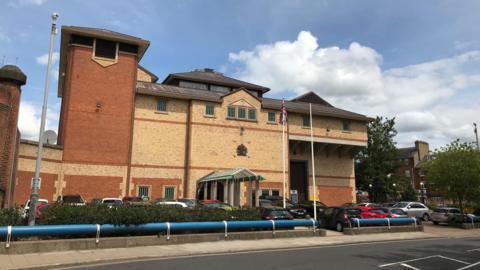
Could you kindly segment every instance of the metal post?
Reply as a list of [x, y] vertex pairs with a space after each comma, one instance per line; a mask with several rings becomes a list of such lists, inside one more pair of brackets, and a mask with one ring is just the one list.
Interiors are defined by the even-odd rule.
[[286, 194], [287, 196], [286, 187], [286, 174], [285, 169], [286, 171], [285, 161], [286, 157], [285, 156], [285, 121], [283, 121], [282, 126], [282, 162], [283, 180], [283, 208], [286, 208]]
[[315, 169], [314, 150], [313, 131], [313, 127], [312, 110], [312, 106], [310, 102], [309, 106], [310, 114], [310, 125], [311, 145], [311, 154], [312, 172], [312, 176], [313, 194], [313, 198], [314, 216], [314, 220], [317, 220], [317, 215], [316, 194], [316, 186]]
[[480, 151], [479, 139], [478, 138], [477, 124], [475, 123], [473, 123], [474, 127], [474, 131], [476, 138], [477, 150], [478, 150]]
[[34, 178], [32, 180], [32, 188], [30, 197], [30, 201], [28, 221], [28, 225], [35, 226], [36, 206], [38, 199], [40, 179], [41, 161], [43, 154], [43, 141], [46, 118], [47, 109], [48, 103], [48, 92], [50, 84], [52, 57], [54, 42], [57, 30], [56, 25], [56, 21], [60, 15], [57, 13], [53, 13], [52, 16], [51, 34], [50, 39], [49, 52], [46, 77], [45, 83], [44, 96], [41, 121], [39, 133], [39, 138], [38, 147], [35, 170]]

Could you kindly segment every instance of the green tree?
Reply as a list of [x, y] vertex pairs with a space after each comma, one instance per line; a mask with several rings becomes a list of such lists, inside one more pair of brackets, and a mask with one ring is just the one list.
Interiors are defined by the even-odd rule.
[[359, 189], [366, 190], [372, 193], [372, 201], [377, 202], [385, 202], [388, 196], [396, 196], [400, 190], [393, 186], [394, 181], [394, 177], [389, 177], [399, 168], [399, 163], [397, 160], [397, 149], [393, 140], [397, 133], [395, 126], [395, 118], [390, 119], [377, 116], [375, 120], [369, 123], [367, 127], [368, 139], [368, 143], [367, 148], [359, 153], [356, 158], [356, 174], [357, 186]]
[[465, 202], [477, 200], [480, 193], [480, 151], [477, 151], [472, 143], [461, 143], [458, 139], [434, 152], [434, 158], [426, 163], [425, 168], [427, 180], [435, 189], [443, 191], [449, 198], [457, 202], [462, 212]]

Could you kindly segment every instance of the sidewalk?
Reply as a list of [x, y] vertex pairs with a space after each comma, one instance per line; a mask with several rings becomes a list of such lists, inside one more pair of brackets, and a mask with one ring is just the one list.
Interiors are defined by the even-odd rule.
[[60, 252], [7, 255], [0, 255], [0, 269], [41, 268], [50, 269], [55, 266], [66, 265], [74, 265], [115, 261], [155, 258], [201, 255], [257, 251], [277, 249], [286, 249], [318, 246], [343, 245], [372, 242], [408, 240], [427, 238], [455, 237], [472, 236], [480, 236], [480, 230], [463, 230], [459, 229], [455, 230], [436, 228], [429, 228], [425, 232], [380, 234], [364, 235], [342, 235], [338, 233], [329, 231], [326, 237], [289, 238], [277, 239], [269, 239], [250, 241], [241, 240], [229, 241], [223, 241], [212, 243], [202, 243], [156, 246], [149, 246], [113, 249], [104, 249]]

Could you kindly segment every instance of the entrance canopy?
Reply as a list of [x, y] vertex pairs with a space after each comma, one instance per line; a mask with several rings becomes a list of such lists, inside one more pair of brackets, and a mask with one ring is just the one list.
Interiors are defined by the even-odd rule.
[[213, 172], [203, 177], [198, 180], [198, 184], [203, 183], [215, 181], [224, 181], [233, 180], [242, 182], [243, 181], [254, 181], [256, 180], [261, 181], [265, 179], [265, 178], [261, 176], [256, 174], [250, 170], [246, 168], [235, 168], [237, 169], [225, 170], [226, 171]]

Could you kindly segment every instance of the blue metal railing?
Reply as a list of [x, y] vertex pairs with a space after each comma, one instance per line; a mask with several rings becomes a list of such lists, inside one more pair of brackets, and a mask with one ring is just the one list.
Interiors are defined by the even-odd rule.
[[403, 218], [377, 218], [361, 219], [355, 218], [351, 219], [351, 225], [358, 228], [362, 227], [371, 226], [388, 226], [405, 225], [409, 225], [411, 224], [416, 225], [417, 223], [417, 219], [413, 217], [407, 217]]

